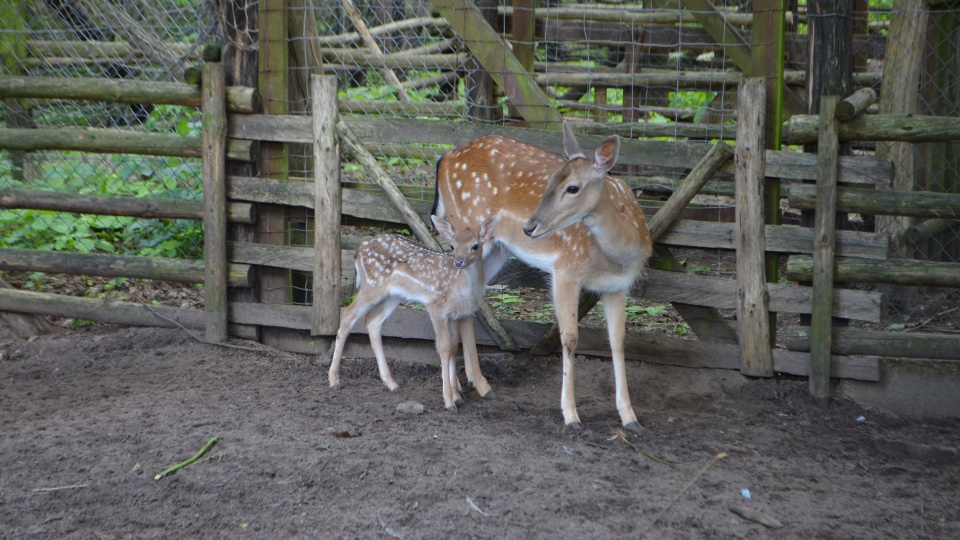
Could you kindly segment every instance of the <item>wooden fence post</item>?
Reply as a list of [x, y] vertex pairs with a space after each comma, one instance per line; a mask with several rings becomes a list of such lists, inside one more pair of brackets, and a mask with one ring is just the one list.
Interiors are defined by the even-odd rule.
[[834, 95], [828, 96], [821, 96], [820, 125], [818, 140], [817, 196], [815, 212], [812, 286], [813, 292], [811, 319], [811, 365], [809, 383], [811, 397], [818, 402], [824, 402], [830, 397], [830, 365], [831, 357], [835, 240], [838, 157], [839, 144], [838, 133], [839, 129], [835, 114], [839, 97]]
[[744, 79], [739, 89], [738, 102], [737, 144], [735, 149], [737, 242], [736, 247], [738, 296], [737, 301], [737, 312], [741, 353], [741, 371], [744, 375], [769, 377], [773, 375], [774, 367], [770, 336], [769, 299], [765, 278], [764, 200], [766, 93], [765, 81], [761, 78]]
[[313, 278], [313, 295], [314, 315], [312, 333], [316, 335], [335, 335], [340, 323], [341, 277], [341, 196], [339, 140], [336, 129], [338, 119], [337, 80], [335, 76], [313, 75], [311, 79], [312, 112], [314, 143], [314, 169], [316, 190], [314, 235], [315, 256]]
[[222, 63], [208, 63], [203, 66], [201, 89], [202, 113], [202, 162], [204, 217], [204, 249], [205, 271], [204, 293], [205, 305], [205, 339], [211, 343], [225, 342], [228, 336], [227, 267], [226, 232], [226, 123], [225, 87], [226, 73]]

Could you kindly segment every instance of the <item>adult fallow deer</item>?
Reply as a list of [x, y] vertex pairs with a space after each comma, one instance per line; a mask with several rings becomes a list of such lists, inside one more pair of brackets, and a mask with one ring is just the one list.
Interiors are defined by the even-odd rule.
[[474, 315], [484, 294], [486, 285], [481, 261], [484, 244], [489, 242], [497, 225], [498, 217], [491, 217], [474, 226], [461, 225], [455, 228], [446, 221], [433, 215], [434, 224], [441, 235], [451, 241], [453, 249], [452, 255], [434, 251], [405, 237], [391, 234], [380, 235], [361, 244], [355, 254], [357, 281], [360, 288], [355, 300], [343, 311], [328, 376], [330, 387], [339, 388], [339, 368], [345, 342], [354, 324], [364, 316], [371, 345], [376, 356], [381, 379], [392, 392], [398, 389], [387, 364], [382, 344], [381, 327], [402, 301], [412, 301], [424, 304], [429, 314], [436, 336], [436, 346], [441, 359], [444, 404], [447, 409], [455, 411], [457, 403], [462, 403], [461, 389], [456, 372], [456, 354], [461, 337], [472, 346], [464, 348], [466, 375], [482, 396], [490, 392], [490, 386], [479, 370], [474, 335]]
[[564, 123], [564, 147], [566, 158], [515, 139], [499, 136], [483, 136], [447, 153], [438, 164], [437, 214], [446, 218], [457, 227], [474, 227], [490, 217], [500, 217], [496, 240], [487, 246], [483, 262], [485, 275], [493, 278], [511, 255], [550, 274], [553, 300], [561, 335], [563, 366], [561, 404], [565, 425], [576, 430], [581, 428], [574, 395], [574, 361], [578, 338], [578, 299], [583, 288], [600, 294], [607, 323], [615, 376], [616, 402], [623, 426], [632, 431], [641, 432], [629, 395], [624, 361], [625, 303], [628, 290], [641, 276], [653, 248], [644, 215], [629, 187], [623, 181], [606, 175], [618, 158], [620, 143], [616, 135], [603, 141], [592, 160], [585, 157], [568, 124]]

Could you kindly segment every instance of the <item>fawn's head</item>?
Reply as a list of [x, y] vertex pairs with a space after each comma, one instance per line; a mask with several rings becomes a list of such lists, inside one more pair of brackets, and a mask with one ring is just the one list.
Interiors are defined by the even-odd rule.
[[494, 231], [499, 220], [499, 215], [495, 215], [484, 221], [477, 230], [470, 227], [462, 227], [456, 231], [453, 226], [445, 220], [436, 216], [431, 216], [433, 222], [442, 237], [451, 242], [454, 267], [459, 268], [465, 268], [481, 261], [484, 244], [492, 239]]
[[550, 177], [542, 200], [523, 228], [524, 232], [532, 238], [540, 238], [579, 222], [601, 204], [606, 193], [604, 186], [607, 173], [615, 164], [619, 155], [620, 143], [619, 138], [615, 135], [605, 140], [596, 150], [594, 160], [587, 159], [581, 149], [568, 124], [564, 122], [564, 148], [568, 161]]

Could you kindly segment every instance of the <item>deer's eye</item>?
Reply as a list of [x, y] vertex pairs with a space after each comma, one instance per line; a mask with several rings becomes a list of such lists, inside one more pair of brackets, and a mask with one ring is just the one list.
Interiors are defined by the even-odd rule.
[[578, 185], [569, 185], [566, 189], [566, 193], [573, 194], [575, 194], [579, 192], [580, 188]]
[[479, 249], [479, 245], [478, 243], [474, 243], [471, 247], [472, 250], [475, 251]]

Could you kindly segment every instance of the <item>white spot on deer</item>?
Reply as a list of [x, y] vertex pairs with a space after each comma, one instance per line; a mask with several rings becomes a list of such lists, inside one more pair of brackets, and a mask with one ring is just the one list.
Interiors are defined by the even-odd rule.
[[457, 189], [463, 188], [462, 187], [462, 182], [458, 180], [455, 185], [456, 185]]
[[496, 187], [492, 187], [492, 193], [495, 197], [498, 193], [498, 188]]
[[501, 162], [499, 165], [499, 169], [502, 170], [505, 168], [505, 163]]
[[461, 199], [465, 201], [471, 197], [471, 193], [466, 191], [461, 193]]

